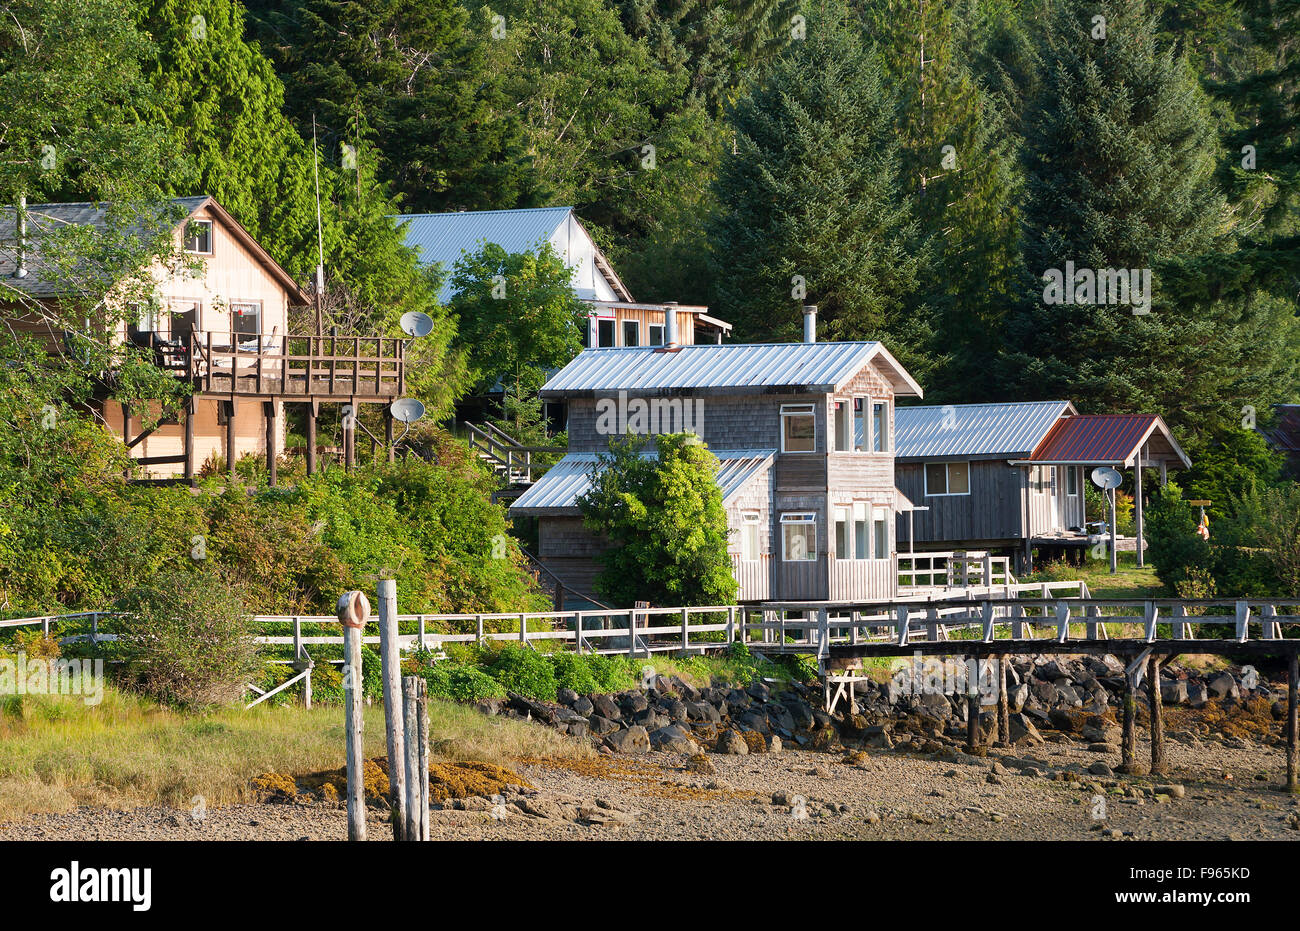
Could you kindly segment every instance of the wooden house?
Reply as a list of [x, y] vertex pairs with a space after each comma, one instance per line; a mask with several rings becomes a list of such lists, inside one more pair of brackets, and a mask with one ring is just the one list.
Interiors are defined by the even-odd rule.
[[1102, 465], [1132, 471], [1139, 498], [1137, 514], [1140, 524], [1142, 471], [1157, 468], [1162, 485], [1169, 468], [1189, 468], [1190, 462], [1158, 415], [1080, 415], [1068, 400], [908, 407], [897, 410], [897, 487], [917, 508], [898, 527], [900, 546], [906, 550], [989, 550], [1016, 556], [1023, 570], [1031, 567], [1034, 549], [1062, 556], [1097, 541], [1084, 525], [1107, 518], [1102, 514], [1087, 515], [1084, 490], [1092, 469]]
[[[96, 402], [107, 427], [121, 435], [145, 478], [192, 478], [207, 459], [219, 457], [232, 469], [239, 456], [266, 454], [273, 483], [276, 458], [285, 446], [285, 402], [301, 403], [307, 408], [308, 470], [316, 466], [315, 422], [320, 402], [350, 405], [392, 401], [403, 389], [405, 340], [386, 337], [336, 337], [290, 334], [289, 310], [311, 301], [295, 281], [214, 198], [201, 196], [173, 200], [183, 218], [170, 229], [174, 244], [187, 262], [183, 269], [157, 262], [147, 271], [152, 290], [145, 301], [133, 292], [130, 301], [111, 287], [103, 302], [117, 305], [125, 320], [108, 339], [131, 343], [153, 353], [155, 361], [193, 389], [182, 411], [148, 411], [156, 426], [143, 428], [141, 412], [111, 401], [107, 377]], [[0, 308], [12, 328], [42, 338], [54, 350], [76, 335], [60, 307], [73, 301], [62, 279], [41, 252], [42, 239], [56, 230], [76, 224], [99, 234], [107, 227], [108, 205], [87, 203], [25, 204], [0, 214], [0, 276], [16, 296]], [[147, 228], [157, 217], [140, 217], [142, 233], [166, 232]], [[352, 450], [350, 419], [345, 416], [345, 449]]]
[[620, 434], [697, 433], [720, 462], [718, 478], [731, 532], [730, 552], [741, 601], [889, 598], [897, 593], [895, 517], [906, 504], [894, 482], [894, 404], [897, 397], [921, 397], [921, 387], [879, 342], [815, 343], [815, 317], [809, 312], [805, 343], [752, 345], [708, 344], [588, 349], [544, 384], [542, 398], [568, 402], [568, 454], [511, 505], [511, 515], [538, 518], [540, 562], [572, 592], [589, 594], [606, 542], [583, 527], [576, 500], [587, 488], [599, 454]]
[[[591, 306], [583, 345], [596, 348], [664, 345], [666, 340], [664, 304], [636, 302], [603, 253], [570, 207], [520, 209], [401, 215], [394, 218], [405, 226], [406, 242], [426, 265], [439, 264], [448, 274], [464, 253], [475, 251], [487, 243], [495, 243], [510, 253], [525, 252], [548, 243], [572, 271], [572, 284], [577, 296]], [[674, 304], [679, 343], [720, 342], [731, 329], [731, 324], [708, 315], [706, 306]], [[445, 303], [455, 295], [454, 286], [448, 278], [438, 296]]]

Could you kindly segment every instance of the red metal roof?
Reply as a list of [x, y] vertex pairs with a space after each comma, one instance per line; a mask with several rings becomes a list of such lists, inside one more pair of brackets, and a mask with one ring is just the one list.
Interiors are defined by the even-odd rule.
[[1031, 455], [1030, 461], [1066, 463], [1126, 463], [1134, 457], [1140, 445], [1154, 427], [1162, 428], [1163, 424], [1156, 415], [1079, 415], [1062, 418], [1049, 431]]

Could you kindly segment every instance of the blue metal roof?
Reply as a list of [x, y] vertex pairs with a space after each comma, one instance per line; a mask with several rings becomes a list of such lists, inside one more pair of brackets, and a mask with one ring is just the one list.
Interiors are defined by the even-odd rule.
[[1027, 457], [1062, 415], [1075, 413], [1070, 401], [1047, 401], [907, 407], [898, 407], [895, 411], [895, 447], [897, 459], [960, 457]]
[[825, 342], [781, 344], [690, 344], [673, 351], [646, 347], [587, 349], [544, 384], [539, 394], [546, 399], [625, 391], [631, 394], [677, 393], [729, 393], [748, 390], [830, 393], [849, 380], [874, 358], [884, 362], [897, 394], [921, 397], [921, 388], [879, 342]]
[[[528, 251], [549, 240], [572, 213], [573, 207], [552, 207], [509, 210], [473, 211], [429, 214], [398, 215], [394, 219], [400, 224], [405, 222], [405, 243], [418, 251], [420, 262], [424, 264], [440, 263], [448, 274], [465, 251], [473, 251], [488, 243], [497, 244], [510, 254]], [[455, 293], [446, 282], [438, 298], [445, 303]]]
[[[577, 512], [576, 500], [589, 490], [592, 470], [600, 458], [598, 453], [569, 453], [564, 456], [510, 506], [510, 513], [526, 515], [569, 514]], [[719, 469], [714, 479], [722, 491], [724, 504], [739, 491], [750, 479], [769, 466], [776, 451], [772, 449], [745, 449], [741, 450], [716, 450], [712, 451], [719, 460]], [[655, 457], [656, 453], [653, 449], [642, 452], [642, 456]]]

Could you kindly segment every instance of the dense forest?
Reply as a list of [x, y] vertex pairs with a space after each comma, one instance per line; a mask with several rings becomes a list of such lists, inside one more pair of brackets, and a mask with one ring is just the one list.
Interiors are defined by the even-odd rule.
[[[498, 0], [490, 6], [432, 0], [0, 0], [0, 203], [97, 200], [136, 202], [211, 193], [304, 284], [324, 253], [328, 316], [354, 333], [393, 333], [401, 313], [421, 309], [439, 323], [419, 349], [417, 386], [437, 420], [474, 384], [477, 322], [437, 302], [438, 283], [457, 269], [422, 270], [391, 219], [393, 213], [572, 205], [639, 300], [705, 303], [734, 324], [737, 342], [797, 339], [801, 303], [819, 304], [825, 339], [883, 339], [924, 385], [931, 403], [1068, 397], [1084, 412], [1149, 411], [1164, 414], [1196, 464], [1183, 486], [1218, 501], [1254, 482], [1275, 483], [1281, 468], [1256, 431], [1275, 403], [1300, 401], [1300, 12], [1294, 0], [650, 0]], [[52, 399], [67, 402], [70, 376], [38, 373], [19, 347], [4, 345], [0, 500], [38, 504], [33, 480], [53, 481], [20, 426]], [[1144, 303], [1107, 303], [1074, 293], [1048, 301], [1044, 276], [1065, 268], [1130, 270], [1150, 287]], [[83, 462], [91, 439], [64, 437], [61, 455]], [[140, 257], [119, 251], [102, 259], [127, 268]]]

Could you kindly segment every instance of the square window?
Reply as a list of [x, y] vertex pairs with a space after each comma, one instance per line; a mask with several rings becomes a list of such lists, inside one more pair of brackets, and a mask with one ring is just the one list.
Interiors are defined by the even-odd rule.
[[925, 492], [927, 496], [943, 495], [947, 494], [947, 468], [945, 463], [926, 463], [925, 468]]
[[648, 326], [648, 346], [662, 346], [664, 343], [664, 325], [660, 324], [652, 324]]
[[189, 253], [208, 255], [212, 253], [212, 220], [192, 220], [188, 225], [184, 247], [185, 251]]
[[611, 318], [603, 318], [597, 320], [597, 346], [600, 348], [612, 347], [616, 345], [616, 335], [615, 320]]
[[640, 325], [638, 321], [632, 320], [623, 321], [623, 345], [626, 347], [632, 347], [639, 346], [640, 342]]
[[970, 490], [969, 483], [969, 463], [963, 462], [947, 463], [948, 494], [968, 494]]

